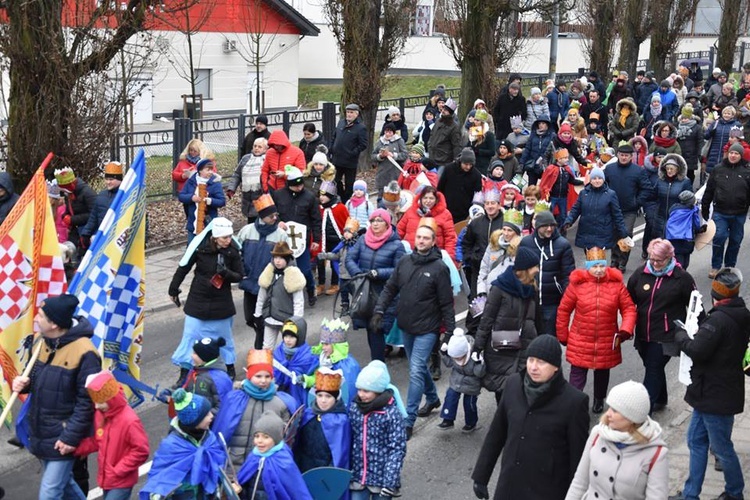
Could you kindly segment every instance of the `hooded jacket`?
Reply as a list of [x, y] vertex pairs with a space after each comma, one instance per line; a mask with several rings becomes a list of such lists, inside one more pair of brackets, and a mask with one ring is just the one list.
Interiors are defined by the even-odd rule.
[[531, 234], [522, 238], [519, 248], [524, 247], [532, 251], [538, 259], [540, 268], [539, 275], [540, 289], [539, 306], [558, 305], [568, 283], [570, 275], [575, 268], [575, 260], [572, 248], [567, 239], [561, 236], [556, 227], [551, 238], [541, 238], [536, 230]]
[[[296, 146], [292, 145], [287, 136], [282, 130], [275, 130], [271, 134], [268, 140], [268, 149], [261, 170], [261, 182], [263, 192], [280, 189], [286, 185], [286, 177], [277, 177], [276, 174], [285, 171], [285, 166], [290, 165], [297, 167], [300, 171], [304, 171], [306, 163], [303, 151]], [[281, 152], [277, 152], [274, 148], [275, 145], [280, 145], [285, 147]]]
[[15, 193], [11, 177], [7, 172], [0, 172], [0, 185], [6, 192], [5, 196], [0, 197], [0, 226], [2, 224], [20, 197], [19, 195]]
[[482, 175], [475, 165], [468, 172], [464, 171], [459, 160], [447, 165], [444, 169], [438, 183], [437, 189], [444, 195], [447, 208], [451, 215], [454, 223], [466, 219], [473, 199], [474, 193], [482, 190]]
[[[630, 98], [624, 98], [617, 102], [614, 115], [609, 122], [608, 129], [610, 136], [610, 143], [616, 146], [623, 140], [627, 141], [636, 135], [639, 119], [635, 102]], [[624, 106], [630, 110], [630, 114], [625, 119], [624, 126], [620, 121]]]
[[615, 245], [614, 232], [621, 238], [627, 237], [627, 231], [617, 196], [614, 191], [608, 188], [606, 184], [596, 189], [590, 182], [579, 195], [576, 202], [566, 217], [564, 224], [573, 224], [580, 216], [580, 222], [576, 232], [575, 245], [580, 248], [587, 249], [595, 247], [610, 249]]
[[94, 206], [97, 195], [89, 185], [80, 178], [76, 178], [73, 192], [65, 195], [65, 199], [66, 215], [71, 215], [71, 223], [69, 236], [69, 240], [77, 243], [80, 235], [77, 229], [83, 227], [87, 223]]
[[[657, 147], [661, 147], [666, 150], [667, 153], [675, 153], [678, 155], [682, 155], [681, 147], [677, 139], [677, 127], [670, 121], [663, 120], [655, 123], [651, 129], [651, 134], [652, 142], [649, 148], [649, 152], [653, 153]], [[669, 134], [667, 138], [660, 137], [659, 131], [665, 126], [669, 127]]]
[[[693, 191], [692, 186], [692, 181], [686, 177], [687, 171], [687, 165], [684, 159], [678, 154], [668, 154], [662, 160], [658, 169], [658, 178], [655, 184], [656, 198], [656, 209], [652, 229], [652, 237], [658, 237], [663, 238], [665, 235], [665, 226], [672, 206], [679, 202], [679, 194], [683, 191]], [[678, 164], [678, 170], [676, 175], [672, 178], [667, 178], [665, 164], [671, 162]]]
[[[302, 317], [293, 315], [286, 321], [291, 321], [296, 327], [297, 344], [292, 355], [288, 355], [283, 341], [273, 351], [274, 360], [291, 372], [296, 373], [301, 380], [303, 375], [312, 375], [317, 368], [319, 363], [318, 357], [312, 353], [310, 345], [306, 342], [307, 330], [307, 323]], [[308, 392], [303, 385], [292, 383], [292, 379], [278, 369], [274, 368], [273, 378], [279, 389], [291, 395], [299, 406], [307, 406], [307, 400]]]
[[[550, 120], [548, 116], [543, 116], [533, 123], [529, 137], [521, 157], [520, 162], [524, 172], [532, 172], [540, 177], [546, 165], [543, 158], [555, 134]], [[542, 134], [537, 133], [538, 125], [543, 122], [546, 123], [548, 127], [546, 131]]]
[[533, 123], [543, 115], [550, 116], [550, 108], [546, 97], [542, 96], [539, 101], [535, 101], [530, 97], [527, 99], [526, 104], [527, 114], [524, 123], [524, 128], [530, 129], [533, 125]]
[[407, 211], [402, 217], [397, 226], [398, 236], [412, 248], [413, 248], [420, 219], [425, 216], [434, 218], [438, 227], [438, 231], [436, 243], [436, 247], [446, 250], [455, 260], [457, 239], [452, 216], [447, 208], [445, 198], [442, 193], [437, 192], [437, 201], [427, 216], [420, 213], [421, 201], [421, 195], [415, 200]]
[[644, 77], [644, 78], [635, 90], [635, 100], [637, 107], [637, 111], [639, 114], [643, 114], [649, 106], [652, 94], [658, 90], [659, 88], [658, 84], [648, 77], [648, 79]]
[[526, 100], [519, 89], [518, 94], [514, 97], [507, 91], [501, 92], [494, 107], [492, 112], [495, 124], [495, 134], [496, 138], [501, 139], [507, 137], [512, 131], [510, 123], [510, 117], [515, 116], [521, 116], [522, 120], [527, 119], [527, 113]]
[[305, 187], [317, 197], [318, 193], [319, 193], [322, 182], [326, 181], [333, 182], [336, 176], [336, 168], [332, 163], [328, 162], [323, 171], [319, 173], [314, 169], [312, 161], [309, 161], [303, 173], [304, 183]]

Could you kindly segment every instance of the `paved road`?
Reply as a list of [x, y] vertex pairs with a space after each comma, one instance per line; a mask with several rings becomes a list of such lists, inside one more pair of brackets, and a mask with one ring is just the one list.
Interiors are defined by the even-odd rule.
[[[492, 394], [483, 393], [479, 400], [480, 430], [468, 435], [462, 434], [459, 430], [441, 431], [436, 428], [439, 421], [437, 413], [426, 419], [418, 419], [413, 439], [409, 442], [407, 458], [402, 477], [404, 499], [473, 499], [470, 476], [477, 454], [495, 407]], [[168, 359], [180, 340], [183, 317], [182, 311], [174, 307], [162, 308], [164, 300], [152, 295], [147, 303], [155, 310], [147, 319], [142, 371], [146, 383], [167, 387], [175, 381], [178, 371]], [[690, 410], [682, 400], [684, 389], [677, 380], [677, 363], [673, 360], [668, 366], [670, 390], [670, 404], [666, 411], [657, 414], [657, 419], [666, 429], [671, 452], [671, 491], [675, 492], [684, 480], [687, 469], [687, 451], [684, 445], [684, 431]], [[2, 439], [0, 443], [0, 483], [8, 492], [7, 499], [36, 499], [40, 473], [39, 463], [26, 452], [13, 449]], [[157, 402], [146, 402], [138, 410], [151, 440], [151, 449], [155, 449], [167, 431], [166, 406]], [[629, 379], [641, 381], [643, 369], [639, 358], [629, 342], [624, 349], [623, 364], [612, 371], [611, 386]], [[320, 321], [331, 313], [332, 298], [323, 296], [316, 307], [306, 313], [310, 342], [318, 342]], [[710, 255], [709, 248], [694, 254], [690, 269], [705, 296], [709, 292], [710, 281], [707, 277]], [[387, 361], [394, 381], [405, 396], [408, 383], [408, 367], [405, 359], [392, 355]], [[363, 363], [370, 358], [364, 331], [352, 331], [349, 336], [352, 354]], [[253, 335], [245, 325], [240, 313], [235, 322], [234, 333], [239, 352], [244, 352], [251, 347]], [[149, 263], [151, 269], [148, 279], [148, 290], [164, 289], [170, 274]], [[750, 420], [738, 440], [738, 451], [744, 453], [743, 462], [747, 470], [750, 465]], [[717, 496], [722, 492], [720, 474], [709, 471], [704, 494]], [[639, 245], [627, 269], [632, 272], [641, 262]], [[455, 302], [457, 314], [465, 310], [467, 302], [462, 297]], [[447, 386], [447, 375], [438, 382], [439, 394], [444, 394]], [[91, 457], [92, 487], [95, 482], [95, 459]], [[750, 268], [744, 260], [740, 267], [750, 277]], [[579, 264], [583, 262], [583, 253], [576, 249], [576, 259]], [[237, 307], [241, 311], [241, 293], [235, 294]], [[592, 394], [590, 380], [586, 392]], [[162, 261], [164, 268], [171, 267]]]

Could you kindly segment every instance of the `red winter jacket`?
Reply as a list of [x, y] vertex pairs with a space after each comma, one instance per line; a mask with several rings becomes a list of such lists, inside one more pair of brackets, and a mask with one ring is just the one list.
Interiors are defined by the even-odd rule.
[[[292, 145], [287, 136], [282, 130], [276, 130], [271, 133], [268, 142], [269, 148], [266, 154], [265, 159], [261, 167], [261, 181], [263, 193], [267, 193], [269, 189], [276, 190], [280, 189], [286, 186], [286, 177], [278, 177], [274, 174], [278, 172], [284, 172], [285, 165], [291, 165], [295, 166], [304, 172], [306, 165], [304, 153], [300, 148]], [[273, 145], [281, 145], [286, 147], [280, 154], [273, 147]]]
[[122, 391], [108, 402], [110, 407], [107, 412], [95, 411], [94, 418], [94, 436], [85, 438], [76, 449], [75, 455], [79, 457], [88, 455], [98, 451], [98, 463], [97, 484], [104, 490], [119, 488], [132, 488], [138, 481], [139, 477], [138, 468], [148, 460], [149, 454], [149, 441], [141, 421], [133, 409], [129, 407]]
[[[324, 243], [322, 240], [333, 231], [342, 236], [338, 239], [342, 240], [345, 223], [349, 216], [348, 208], [342, 203], [338, 202], [330, 207], [330, 215], [326, 214], [326, 208], [319, 206], [322, 227], [321, 234], [321, 240], [317, 241], [320, 245], [319, 249], [315, 251], [311, 251], [311, 258], [315, 258], [319, 252], [330, 252], [336, 246], [327, 241]], [[338, 232], [331, 226], [327, 226], [333, 222], [338, 230]]]
[[[435, 219], [438, 226], [437, 242], [436, 243], [438, 248], [446, 250], [451, 257], [455, 261], [456, 244], [457, 238], [451, 213], [448, 210], [443, 193], [437, 192], [437, 201], [429, 216]], [[404, 241], [408, 242], [409, 246], [413, 248], [417, 230], [419, 226], [419, 222], [422, 217], [417, 210], [421, 205], [421, 194], [413, 203], [409, 209], [402, 217], [398, 224], [397, 229], [399, 237]]]
[[[632, 337], [637, 317], [635, 306], [623, 282], [623, 274], [618, 270], [607, 267], [605, 276], [599, 281], [585, 269], [576, 269], [571, 273], [569, 284], [558, 307], [556, 328], [558, 340], [567, 345], [566, 359], [574, 366], [591, 369], [610, 369], [622, 363], [621, 351], [619, 344], [613, 349], [614, 334], [619, 331], [627, 338]], [[618, 310], [622, 315], [622, 323], [618, 328]], [[569, 317], [576, 311], [571, 325]]]

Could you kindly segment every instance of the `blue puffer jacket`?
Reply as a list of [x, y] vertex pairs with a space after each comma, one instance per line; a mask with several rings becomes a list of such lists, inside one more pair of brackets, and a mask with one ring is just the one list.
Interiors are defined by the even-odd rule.
[[560, 92], [556, 87], [546, 95], [549, 107], [549, 112], [552, 123], [557, 123], [558, 118], [567, 116], [568, 110], [570, 106], [570, 97], [568, 92]]
[[99, 192], [96, 198], [87, 223], [79, 232], [81, 236], [92, 236], [95, 234], [104, 218], [108, 209], [119, 189], [118, 187], [112, 190], [105, 189]]
[[[347, 251], [345, 265], [348, 272], [353, 276], [375, 269], [378, 273], [378, 277], [372, 283], [378, 296], [382, 293], [385, 284], [392, 274], [399, 261], [405, 254], [405, 249], [394, 226], [392, 235], [379, 249], [375, 250], [367, 246], [365, 235], [361, 236], [353, 246]], [[397, 300], [393, 300], [383, 316], [383, 331], [390, 331], [395, 315]], [[363, 328], [367, 326], [362, 320], [354, 319], [354, 328]]]
[[[186, 225], [187, 232], [194, 232], [198, 205], [191, 200], [196, 193], [198, 173], [191, 176], [185, 183], [184, 187], [178, 196], [178, 200], [182, 203], [188, 205], [188, 215]], [[214, 173], [207, 183], [207, 195], [211, 200], [211, 204], [206, 206], [206, 215], [211, 218], [205, 222], [218, 216], [218, 208], [225, 206], [226, 200], [221, 181], [221, 177]]]
[[[655, 183], [656, 199], [656, 205], [654, 215], [652, 231], [652, 237], [665, 238], [666, 223], [672, 206], [679, 202], [679, 194], [683, 191], [693, 191], [691, 179], [686, 178], [687, 169], [687, 165], [685, 161], [680, 155], [674, 154], [668, 154], [663, 159], [659, 166], [658, 177]], [[671, 179], [666, 177], [665, 163], [675, 163], [679, 166], [676, 176]]]
[[525, 247], [532, 251], [539, 260], [540, 264], [540, 290], [539, 305], [558, 305], [569, 282], [569, 276], [575, 268], [575, 260], [572, 247], [556, 228], [551, 238], [547, 239], [539, 237], [536, 231], [522, 239], [519, 247]]
[[651, 94], [652, 96], [658, 93], [661, 99], [661, 103], [664, 110], [666, 114], [665, 119], [671, 122], [679, 110], [679, 103], [676, 95], [671, 88], [663, 92], [661, 88], [660, 88]]
[[623, 214], [637, 212], [640, 207], [655, 199], [655, 194], [652, 183], [648, 178], [646, 171], [635, 164], [631, 163], [623, 166], [616, 162], [607, 165], [604, 170], [606, 183], [616, 194]]
[[391, 396], [390, 400], [383, 408], [374, 410], [366, 414], [362, 414], [355, 401], [350, 405], [349, 416], [352, 432], [351, 465], [352, 481], [369, 486], [386, 487], [392, 489], [400, 488], [400, 476], [406, 451], [406, 435], [403, 417]]
[[728, 142], [731, 128], [736, 127], [742, 128], [742, 124], [738, 120], [726, 121], [721, 118], [708, 127], [704, 134], [706, 140], [711, 140], [711, 142], [706, 159], [706, 170], [710, 173], [715, 166], [721, 162], [723, 155], [723, 147]]
[[615, 242], [613, 227], [620, 238], [626, 237], [627, 233], [617, 195], [605, 185], [599, 188], [594, 188], [590, 183], [579, 195], [576, 202], [567, 216], [564, 224], [573, 224], [580, 216], [580, 221], [576, 234], [575, 245], [580, 248], [588, 249], [594, 246], [607, 249], [613, 248]]
[[[543, 171], [547, 164], [541, 164], [537, 165], [537, 161], [544, 156], [555, 134], [549, 119], [546, 115], [542, 115], [532, 126], [531, 132], [521, 157], [521, 164], [524, 172], [532, 172], [541, 177]], [[542, 122], [547, 123], [548, 127], [547, 131], [541, 135], [537, 133], [538, 124]]]
[[637, 110], [639, 114], [643, 114], [649, 106], [650, 104], [651, 95], [659, 89], [658, 84], [652, 80], [646, 82], [642, 81], [635, 91]]
[[45, 339], [40, 355], [31, 372], [30, 391], [32, 395], [28, 416], [30, 435], [29, 451], [39, 459], [52, 460], [63, 460], [71, 457], [61, 455], [54, 447], [58, 440], [74, 447], [78, 446], [82, 439], [90, 435], [93, 423], [94, 407], [85, 387], [86, 377], [101, 371], [101, 362], [98, 354], [90, 339], [94, 334], [92, 324], [84, 317], [75, 317], [77, 321], [69, 331], [57, 340]]

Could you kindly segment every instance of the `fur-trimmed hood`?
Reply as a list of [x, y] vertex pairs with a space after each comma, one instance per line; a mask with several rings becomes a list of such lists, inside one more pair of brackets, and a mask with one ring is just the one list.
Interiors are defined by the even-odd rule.
[[648, 144], [644, 137], [640, 136], [641, 135], [637, 135], [629, 140], [630, 144], [634, 146], [636, 142], [641, 144], [642, 151], [648, 151]]
[[660, 120], [653, 125], [651, 130], [652, 134], [652, 137], [657, 137], [657, 133], [662, 127], [666, 125], [670, 128], [670, 132], [669, 139], [677, 139], [677, 128], [675, 124], [670, 121], [664, 120]]
[[[306, 282], [305, 278], [300, 269], [295, 266], [289, 265], [284, 269], [283, 283], [285, 289], [288, 293], [292, 294], [305, 288]], [[269, 263], [258, 278], [258, 283], [261, 287], [266, 288], [270, 287], [273, 282], [274, 268], [273, 264]]]
[[637, 113], [637, 107], [635, 103], [631, 97], [625, 97], [627, 98], [620, 99], [617, 103], [615, 107], [617, 113], [621, 112], [623, 106], [628, 106], [633, 114]]
[[658, 175], [660, 179], [664, 180], [666, 177], [666, 171], [665, 166], [669, 163], [676, 164], [678, 167], [676, 178], [679, 180], [683, 180], [685, 178], [687, 170], [687, 163], [681, 155], [674, 153], [666, 154], [659, 165]]

